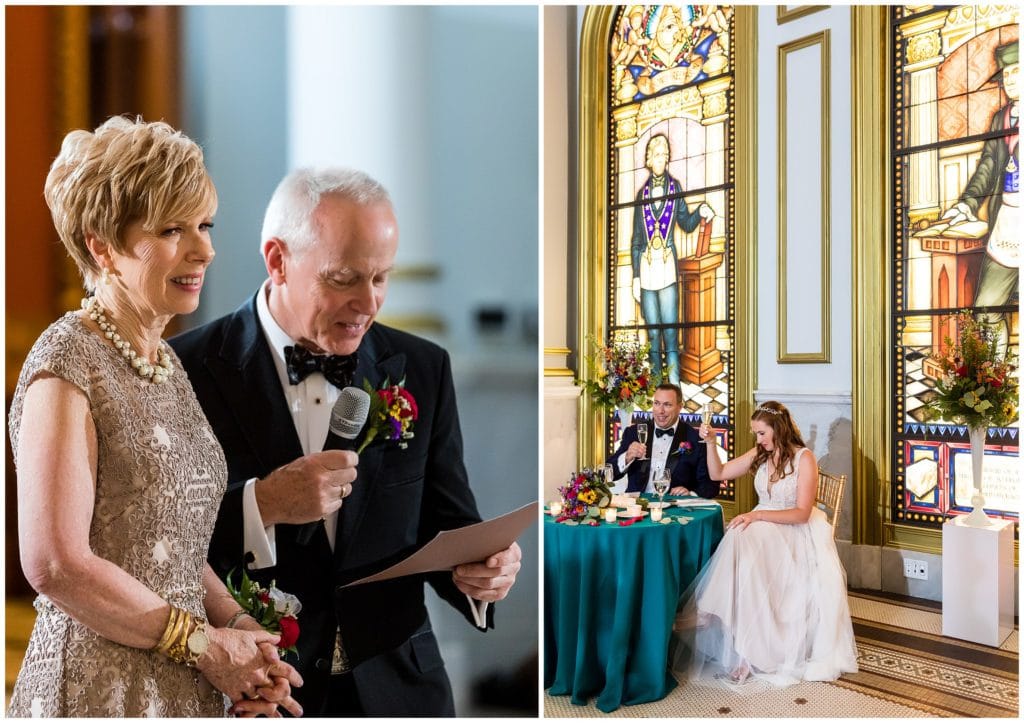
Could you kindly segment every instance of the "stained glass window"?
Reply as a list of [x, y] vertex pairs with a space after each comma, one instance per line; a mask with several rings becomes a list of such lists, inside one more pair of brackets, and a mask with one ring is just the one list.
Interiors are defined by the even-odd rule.
[[[1018, 5], [996, 6], [900, 6], [893, 9], [893, 246], [891, 299], [895, 340], [893, 359], [893, 457], [892, 518], [895, 523], [937, 529], [948, 516], [970, 511], [973, 484], [967, 428], [943, 419], [929, 420], [925, 413], [940, 373], [932, 356], [943, 351], [946, 337], [958, 337], [950, 312], [967, 308], [980, 320], [991, 324], [1000, 345], [1019, 358], [1018, 273], [1020, 237], [1017, 107], [1018, 98]], [[1017, 520], [1020, 503], [1019, 421], [1007, 428], [988, 428], [982, 489], [989, 515]]]
[[[619, 7], [612, 23], [609, 64], [609, 204], [608, 327], [613, 340], [649, 342], [655, 375], [681, 386], [684, 396], [683, 421], [697, 427], [701, 408], [709, 404], [720, 444], [732, 455], [735, 413], [733, 347], [734, 293], [734, 190], [733, 7], [714, 5], [635, 5]], [[721, 496], [733, 499], [732, 482]], [[612, 443], [614, 428], [609, 424], [608, 443]]]

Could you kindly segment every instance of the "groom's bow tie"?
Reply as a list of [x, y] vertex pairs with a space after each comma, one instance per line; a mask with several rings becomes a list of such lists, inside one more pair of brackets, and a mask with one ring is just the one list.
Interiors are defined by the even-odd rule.
[[666, 428], [664, 429], [655, 427], [655, 433], [656, 437], [660, 437], [666, 435], [671, 435], [675, 432], [673, 428]]
[[340, 389], [351, 385], [357, 362], [357, 352], [349, 355], [317, 355], [299, 344], [295, 346], [286, 346], [284, 350], [289, 382], [293, 385], [297, 384], [314, 371], [320, 371], [329, 382]]

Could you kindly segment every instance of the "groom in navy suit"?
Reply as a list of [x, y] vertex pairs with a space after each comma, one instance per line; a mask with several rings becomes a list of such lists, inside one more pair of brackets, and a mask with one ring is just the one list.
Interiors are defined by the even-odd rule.
[[649, 424], [647, 444], [639, 442], [636, 423], [624, 430], [619, 449], [606, 461], [614, 467], [616, 478], [628, 474], [627, 492], [652, 492], [652, 471], [663, 467], [671, 472], [671, 494], [688, 494], [692, 492], [709, 499], [714, 498], [719, 490], [719, 483], [710, 478], [704, 450], [697, 431], [679, 419], [683, 401], [681, 389], [673, 383], [661, 383], [655, 390], [652, 408], [653, 425]]
[[[504, 598], [515, 581], [521, 555], [518, 544], [452, 571], [411, 576], [347, 588], [345, 584], [383, 569], [405, 557], [441, 532], [480, 521], [467, 476], [448, 353], [433, 343], [373, 322], [384, 298], [398, 243], [398, 229], [389, 195], [376, 181], [357, 171], [301, 169], [284, 178], [267, 206], [261, 248], [269, 278], [237, 311], [172, 340], [223, 450], [229, 470], [229, 487], [221, 505], [209, 553], [210, 564], [222, 576], [246, 565], [251, 578], [297, 596], [302, 604], [297, 663], [305, 684], [293, 693], [307, 716], [454, 716], [451, 689], [424, 602], [424, 582], [482, 631], [493, 626], [493, 602]], [[375, 389], [402, 382], [419, 407], [411, 438], [397, 442], [379, 437], [362, 452], [323, 450], [332, 407], [344, 386], [363, 386], [364, 379]]]

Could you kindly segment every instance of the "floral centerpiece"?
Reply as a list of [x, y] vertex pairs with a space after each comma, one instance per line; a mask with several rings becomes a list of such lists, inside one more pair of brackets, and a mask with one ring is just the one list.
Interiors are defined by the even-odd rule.
[[228, 591], [245, 612], [251, 616], [267, 631], [280, 636], [278, 647], [280, 654], [297, 653], [296, 645], [300, 631], [297, 616], [303, 607], [296, 596], [283, 592], [272, 581], [269, 588], [262, 587], [258, 582], [251, 580], [243, 568], [240, 583], [236, 586], [232, 578], [233, 572], [228, 574], [225, 581]]
[[970, 427], [1007, 426], [1017, 418], [1018, 404], [1018, 380], [1011, 374], [1016, 370], [1010, 351], [1000, 354], [996, 335], [988, 325], [978, 322], [968, 311], [962, 311], [953, 316], [958, 332], [958, 339], [944, 338], [945, 350], [933, 358], [943, 373], [936, 386], [936, 397], [929, 403], [928, 418], [952, 421]]
[[558, 488], [563, 506], [558, 521], [571, 520], [578, 520], [585, 517], [598, 517], [600, 508], [607, 506], [611, 500], [612, 494], [602, 470], [585, 468], [579, 472], [573, 474], [566, 485]]
[[610, 345], [600, 345], [592, 335], [587, 338], [594, 349], [593, 353], [586, 357], [591, 367], [591, 378], [578, 382], [596, 404], [609, 411], [619, 408], [648, 407], [651, 402], [653, 390], [656, 385], [649, 362], [649, 344], [641, 344], [637, 341], [614, 343]]

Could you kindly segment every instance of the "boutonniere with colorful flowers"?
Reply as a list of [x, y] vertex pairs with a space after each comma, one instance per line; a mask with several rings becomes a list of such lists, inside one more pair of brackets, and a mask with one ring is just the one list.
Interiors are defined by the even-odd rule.
[[692, 443], [684, 439], [678, 446], [677, 453], [681, 455], [685, 455], [691, 453], [693, 449]]
[[272, 580], [269, 588], [262, 587], [258, 582], [251, 580], [243, 568], [240, 583], [236, 588], [232, 579], [234, 571], [228, 574], [225, 580], [226, 588], [238, 604], [267, 631], [280, 636], [278, 648], [280, 654], [297, 653], [296, 645], [300, 631], [297, 616], [303, 607], [296, 596], [281, 591]]
[[413, 438], [413, 424], [418, 418], [418, 407], [413, 396], [405, 387], [405, 380], [393, 385], [387, 379], [380, 389], [373, 389], [368, 380], [364, 379], [363, 388], [369, 395], [371, 400], [368, 418], [368, 429], [363, 442], [356, 452], [361, 453], [365, 447], [379, 437], [386, 441], [397, 441], [400, 448], [405, 449], [408, 445], [408, 440]]

